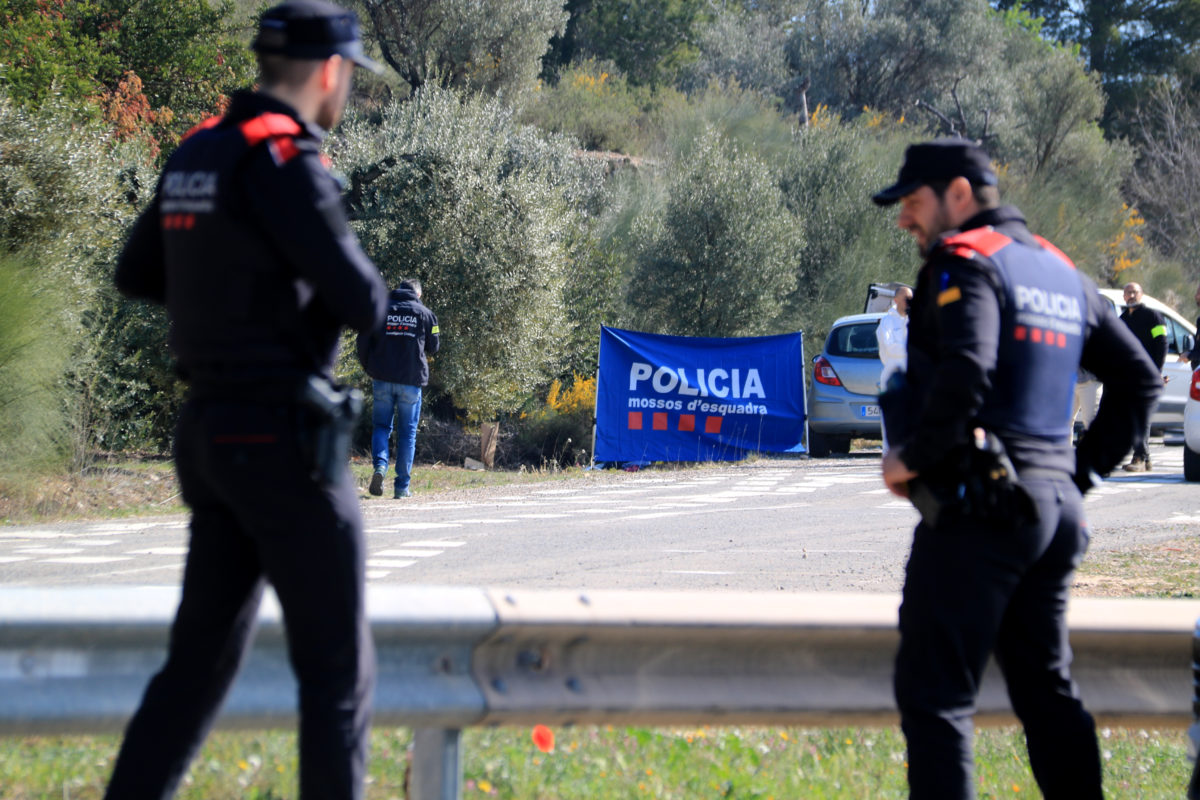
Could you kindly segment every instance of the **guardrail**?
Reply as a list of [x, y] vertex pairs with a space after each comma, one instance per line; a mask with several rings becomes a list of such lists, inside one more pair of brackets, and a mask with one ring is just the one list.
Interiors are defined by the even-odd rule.
[[[899, 598], [895, 595], [538, 591], [437, 587], [371, 587], [367, 601], [380, 665], [373, 713], [377, 723], [408, 726], [415, 730], [410, 795], [415, 800], [458, 798], [461, 779], [460, 731], [467, 726], [526, 724], [891, 724], [897, 719], [890, 686]], [[151, 674], [160, 666], [179, 593], [174, 588], [0, 588], [0, 734], [119, 731], [132, 713]], [[1088, 706], [1099, 718], [1120, 725], [1186, 726], [1192, 719], [1192, 639], [1200, 601], [1082, 599], [1072, 601], [1069, 617], [1075, 659], [1073, 672]], [[267, 728], [294, 724], [296, 695], [276, 600], [267, 594], [255, 646], [222, 711], [221, 726]], [[978, 720], [984, 725], [1013, 719], [1002, 682], [990, 667], [980, 690]]]

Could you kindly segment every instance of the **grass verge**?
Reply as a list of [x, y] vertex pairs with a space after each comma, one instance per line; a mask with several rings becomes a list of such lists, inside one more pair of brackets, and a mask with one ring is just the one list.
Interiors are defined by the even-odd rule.
[[[634, 798], [693, 800], [699, 798], [818, 799], [906, 798], [904, 740], [895, 728], [871, 729], [726, 728], [662, 729], [585, 727], [557, 730], [552, 752], [538, 751], [525, 729], [470, 730], [465, 734], [464, 797], [522, 800], [600, 800]], [[282, 800], [296, 797], [295, 736], [289, 732], [219, 732], [210, 737], [177, 795], [180, 800], [219, 800], [236, 798]], [[53, 797], [74, 800], [100, 799], [119, 741], [115, 736], [0, 739], [0, 794], [8, 800], [30, 800]], [[1110, 799], [1171, 800], [1181, 797], [1190, 771], [1182, 731], [1102, 730], [1100, 739], [1107, 795]], [[1014, 728], [988, 728], [977, 733], [978, 793], [979, 798], [1038, 797], [1038, 791], [1027, 764], [1022, 733]], [[404, 797], [405, 757], [410, 738], [408, 730], [390, 728], [373, 730], [367, 799], [391, 800]]]
[[1088, 552], [1077, 574], [1073, 590], [1075, 596], [1148, 597], [1195, 599], [1200, 592], [1200, 537], [1187, 536], [1161, 543], [1141, 546], [1129, 550]]

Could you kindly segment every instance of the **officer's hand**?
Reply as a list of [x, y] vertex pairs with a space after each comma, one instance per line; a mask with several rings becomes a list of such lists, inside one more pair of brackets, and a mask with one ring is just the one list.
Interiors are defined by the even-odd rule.
[[900, 497], [908, 498], [908, 481], [916, 478], [918, 474], [908, 468], [900, 458], [898, 450], [891, 450], [884, 456], [882, 464], [882, 475], [886, 486], [892, 493]]

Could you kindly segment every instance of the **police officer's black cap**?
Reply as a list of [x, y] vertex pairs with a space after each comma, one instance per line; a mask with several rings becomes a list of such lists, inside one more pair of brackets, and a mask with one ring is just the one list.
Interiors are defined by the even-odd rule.
[[297, 60], [323, 60], [335, 55], [340, 55], [375, 73], [383, 71], [381, 66], [363, 54], [357, 15], [353, 12], [322, 0], [290, 0], [265, 11], [260, 19], [258, 35], [251, 48], [261, 54], [278, 55]]
[[871, 199], [877, 204], [883, 206], [891, 205], [926, 184], [937, 181], [949, 181], [957, 177], [966, 177], [973, 186], [996, 186], [998, 181], [987, 152], [977, 144], [961, 138], [944, 138], [908, 146], [896, 183], [875, 194]]

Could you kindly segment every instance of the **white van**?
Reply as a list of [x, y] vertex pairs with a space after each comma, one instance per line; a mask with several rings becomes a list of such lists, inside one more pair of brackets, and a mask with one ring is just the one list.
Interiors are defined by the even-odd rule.
[[[1188, 361], [1180, 361], [1179, 356], [1190, 352], [1195, 343], [1196, 327], [1172, 308], [1148, 295], [1143, 295], [1143, 304], [1162, 313], [1167, 326], [1168, 353], [1162, 372], [1169, 379], [1164, 388], [1157, 407], [1151, 418], [1151, 427], [1155, 430], [1183, 427], [1184, 410], [1190, 389], [1192, 370]], [[1119, 316], [1124, 307], [1123, 289], [1101, 288], [1099, 293], [1110, 301]]]

